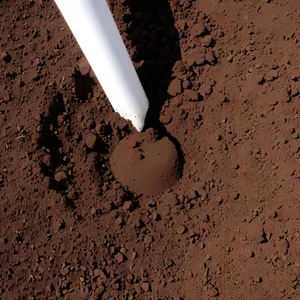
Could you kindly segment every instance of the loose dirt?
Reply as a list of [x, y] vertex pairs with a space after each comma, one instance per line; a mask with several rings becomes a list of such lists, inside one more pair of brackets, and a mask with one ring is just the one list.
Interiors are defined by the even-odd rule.
[[[300, 80], [300, 55], [299, 44], [300, 22], [300, 0], [241, 1], [235, 0], [162, 0], [158, 1], [116, 0], [109, 1], [122, 36], [150, 100], [150, 108], [145, 132], [157, 131], [164, 138], [152, 144], [156, 154], [161, 153], [162, 161], [169, 162], [155, 178], [148, 168], [161, 167], [152, 163], [152, 149], [145, 167], [138, 159], [131, 164], [126, 158], [131, 153], [127, 143], [138, 136], [132, 126], [115, 114], [76, 42], [52, 0], [1, 0], [0, 5], [0, 209], [0, 299], [203, 299], [298, 299], [300, 295], [299, 225], [300, 195]], [[114, 168], [114, 160], [129, 166], [129, 176]], [[148, 174], [149, 187], [144, 181], [133, 185], [133, 178], [137, 181]], [[147, 152], [148, 144], [143, 142], [137, 148]], [[170, 174], [159, 182], [164, 170]], [[166, 144], [156, 148], [158, 142]]]

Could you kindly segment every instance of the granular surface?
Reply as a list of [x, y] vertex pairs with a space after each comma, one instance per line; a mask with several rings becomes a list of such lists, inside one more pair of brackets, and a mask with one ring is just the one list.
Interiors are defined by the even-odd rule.
[[[192, 300], [221, 299], [227, 300], [298, 299], [300, 295], [300, 263], [299, 259], [300, 163], [300, 54], [299, 45], [300, 23], [300, 0], [152, 0], [109, 0], [111, 8], [126, 46], [149, 98], [150, 106], [145, 133], [154, 130], [166, 138], [156, 143], [165, 143], [159, 149], [154, 146], [156, 153], [168, 148], [173, 154], [162, 160], [172, 162], [179, 160], [179, 173], [171, 172], [172, 164], [160, 170], [180, 175], [174, 185], [172, 177], [164, 178], [161, 183], [167, 183], [154, 194], [145, 193], [147, 185], [131, 186], [130, 178], [117, 179], [118, 171], [111, 167], [115, 149], [126, 148], [126, 143], [136, 136], [134, 129], [114, 112], [69, 29], [52, 0], [1, 0], [0, 5], [0, 287], [1, 299], [177, 299]], [[140, 180], [142, 163], [136, 161], [136, 175], [131, 168], [131, 175]], [[156, 160], [151, 166], [151, 152], [147, 167], [161, 167]], [[150, 176], [148, 184], [157, 185]]]

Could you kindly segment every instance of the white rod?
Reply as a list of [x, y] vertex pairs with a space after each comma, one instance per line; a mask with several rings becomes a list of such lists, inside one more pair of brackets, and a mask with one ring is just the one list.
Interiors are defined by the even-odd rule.
[[146, 114], [149, 107], [149, 102], [129, 56], [107, 3], [106, 0], [55, 0], [55, 1], [88, 61], [115, 111], [119, 113], [122, 117], [131, 121], [135, 128], [139, 131], [143, 130]]

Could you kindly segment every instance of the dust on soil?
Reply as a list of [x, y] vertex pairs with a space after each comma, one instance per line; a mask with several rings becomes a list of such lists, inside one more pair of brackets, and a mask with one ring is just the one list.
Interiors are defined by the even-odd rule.
[[52, 0], [2, 0], [0, 4], [0, 64], [1, 68], [0, 87], [0, 291], [2, 299], [271, 299], [297, 299], [300, 295], [299, 227], [300, 191], [299, 179], [300, 133], [300, 52], [299, 48], [300, 4], [299, 0], [237, 1], [206, 0], [136, 1], [110, 1], [118, 26], [151, 102], [149, 126], [159, 127], [174, 138], [185, 160], [183, 174], [177, 185], [154, 196], [138, 195], [123, 187], [113, 176], [109, 163], [112, 151], [121, 140], [133, 133], [132, 127], [114, 113]]

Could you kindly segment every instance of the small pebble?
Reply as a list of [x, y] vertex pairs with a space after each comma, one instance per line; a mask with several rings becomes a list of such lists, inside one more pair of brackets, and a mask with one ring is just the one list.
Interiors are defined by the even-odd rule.
[[205, 57], [206, 61], [212, 65], [214, 65], [216, 61], [216, 57], [213, 51], [208, 51]]
[[131, 209], [132, 205], [132, 202], [130, 201], [125, 201], [123, 205], [123, 209], [127, 211]]
[[123, 222], [123, 221], [122, 217], [118, 217], [115, 221], [116, 225], [121, 226]]
[[120, 252], [125, 255], [127, 251], [124, 247], [120, 249]]
[[135, 252], [133, 252], [132, 255], [132, 260], [134, 261], [137, 257], [137, 253]]
[[270, 72], [269, 70], [265, 76], [265, 80], [268, 81], [272, 81], [278, 78], [278, 72], [275, 70], [270, 70]]
[[260, 277], [255, 277], [254, 280], [256, 283], [261, 283], [262, 282], [262, 278]]
[[91, 119], [88, 119], [86, 123], [87, 128], [91, 130], [92, 129], [94, 129], [96, 125], [95, 120]]
[[186, 79], [183, 83], [183, 87], [184, 89], [188, 89], [191, 85], [189, 81], [187, 80]]
[[92, 207], [91, 210], [91, 215], [95, 215], [97, 211], [98, 210], [94, 207]]
[[88, 148], [93, 150], [94, 149], [95, 149], [97, 141], [97, 136], [95, 134], [91, 133], [89, 133], [86, 137], [85, 144], [86, 142], [86, 145]]
[[155, 211], [152, 216], [152, 220], [155, 221], [157, 221], [159, 218], [159, 216]]
[[119, 252], [120, 253], [116, 254], [115, 258], [118, 263], [121, 264], [123, 261], [124, 263], [124, 255], [123, 254]]
[[43, 181], [43, 183], [46, 188], [50, 188], [52, 181], [51, 177], [45, 177]]
[[178, 226], [177, 233], [181, 235], [185, 233], [186, 231], [186, 227], [183, 225], [182, 224], [179, 228]]
[[203, 38], [203, 43], [204, 47], [210, 47], [212, 45], [213, 41], [213, 40], [212, 36], [208, 35]]
[[69, 273], [69, 268], [67, 267], [63, 268], [60, 270], [60, 273], [64, 276], [68, 275]]
[[146, 282], [145, 282], [141, 284], [141, 288], [144, 292], [148, 292], [150, 289], [150, 284]]
[[200, 66], [205, 65], [206, 61], [205, 54], [202, 52], [198, 52], [196, 56], [193, 58], [192, 58], [193, 60], [192, 65], [195, 61], [196, 65]]
[[232, 62], [233, 60], [233, 56], [232, 55], [228, 55], [226, 58], [228, 62]]
[[65, 172], [61, 171], [59, 172], [57, 172], [54, 176], [55, 181], [60, 182], [62, 182], [66, 180], [67, 178], [67, 176]]

